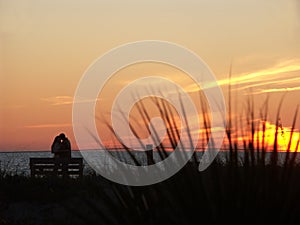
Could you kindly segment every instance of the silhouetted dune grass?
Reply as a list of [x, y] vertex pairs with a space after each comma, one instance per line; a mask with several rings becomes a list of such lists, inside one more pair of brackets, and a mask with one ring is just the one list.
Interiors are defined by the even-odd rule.
[[[300, 181], [299, 183], [300, 170], [298, 166], [288, 170], [280, 166], [269, 165], [265, 166], [259, 165], [252, 167], [244, 167], [232, 165], [223, 165], [216, 163], [212, 164], [207, 170], [199, 173], [195, 164], [189, 163], [178, 173], [164, 182], [144, 187], [134, 187], [117, 184], [95, 175], [85, 176], [81, 180], [52, 178], [33, 178], [14, 176], [9, 176], [1, 180], [1, 217], [5, 224], [22, 224], [22, 219], [16, 223], [13, 217], [7, 219], [6, 212], [20, 202], [27, 202], [24, 207], [37, 209], [32, 204], [42, 208], [49, 205], [53, 208], [45, 209], [49, 212], [47, 224], [53, 224], [54, 219], [66, 217], [71, 218], [69, 224], [99, 224], [99, 220], [103, 224], [195, 224], [196, 220], [200, 224], [206, 223], [211, 224], [219, 223], [228, 224], [270, 224], [271, 220], [275, 224], [298, 224], [299, 218]], [[28, 212], [26, 217], [39, 217], [39, 215], [33, 215]], [[58, 212], [51, 217], [51, 212], [54, 208]], [[26, 208], [18, 208], [18, 211], [27, 210]], [[62, 219], [60, 224], [65, 224]]]

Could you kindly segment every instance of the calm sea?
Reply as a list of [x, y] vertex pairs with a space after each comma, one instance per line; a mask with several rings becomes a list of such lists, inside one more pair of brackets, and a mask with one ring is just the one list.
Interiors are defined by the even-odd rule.
[[[0, 170], [4, 171], [11, 174], [30, 175], [29, 160], [32, 157], [53, 157], [53, 153], [52, 155], [51, 152], [40, 151], [42, 152], [32, 151], [26, 152], [0, 152]], [[124, 151], [111, 151], [112, 155], [121, 161], [131, 164], [134, 164], [130, 156]], [[142, 152], [134, 152], [134, 155], [139, 162], [143, 165], [146, 165], [147, 160], [146, 155]], [[228, 152], [219, 152], [218, 156], [217, 156], [216, 160], [223, 162], [225, 162], [228, 157]], [[279, 164], [283, 164], [285, 159], [286, 153], [278, 153], [278, 160]], [[94, 170], [84, 161], [84, 174], [90, 173]], [[72, 157], [82, 157], [80, 151], [72, 151]], [[158, 154], [154, 152], [154, 161], [158, 162], [160, 158]], [[239, 159], [242, 163], [244, 155], [242, 151], [239, 154]], [[200, 159], [203, 153], [198, 151], [196, 154], [199, 159]], [[300, 154], [297, 154], [296, 163], [300, 163]], [[270, 152], [266, 156], [266, 162], [270, 161]], [[98, 154], [103, 154], [100, 150]]]

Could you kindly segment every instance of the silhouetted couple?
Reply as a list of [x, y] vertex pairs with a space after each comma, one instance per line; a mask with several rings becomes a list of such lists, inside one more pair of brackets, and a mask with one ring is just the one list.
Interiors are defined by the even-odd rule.
[[70, 142], [67, 137], [66, 137], [64, 133], [59, 134], [61, 135], [56, 136], [53, 143], [51, 147], [51, 152], [54, 153], [54, 157], [57, 158], [71, 158], [71, 146]]

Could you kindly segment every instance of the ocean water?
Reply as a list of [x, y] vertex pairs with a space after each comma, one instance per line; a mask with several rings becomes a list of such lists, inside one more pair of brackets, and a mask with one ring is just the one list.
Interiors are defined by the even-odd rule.
[[[53, 157], [53, 154], [51, 152], [41, 151], [40, 152], [36, 151], [22, 151], [18, 152], [0, 152], [0, 172], [4, 171], [9, 174], [30, 175], [29, 159], [32, 157]], [[124, 151], [120, 151], [114, 150], [115, 151], [110, 151], [113, 156], [119, 160], [126, 163], [131, 164], [135, 164], [130, 155]], [[133, 152], [134, 157], [143, 165], [147, 165], [147, 160], [145, 152]], [[218, 155], [215, 160], [217, 160], [222, 163], [226, 163], [228, 156], [228, 152], [224, 151], [220, 151]], [[278, 155], [278, 164], [282, 166], [285, 160], [286, 153], [280, 152]], [[86, 174], [93, 172], [93, 169], [89, 166], [84, 159], [84, 168], [83, 173]], [[241, 165], [242, 165], [244, 154], [241, 150], [238, 155], [238, 159]], [[80, 151], [72, 151], [72, 157], [82, 157]], [[153, 157], [155, 162], [161, 161], [158, 153], [154, 152]], [[266, 153], [266, 163], [270, 162], [271, 153]], [[300, 155], [298, 152], [295, 162], [299, 164], [300, 162]], [[196, 152], [196, 155], [199, 160], [203, 154], [203, 152]], [[103, 154], [104, 157], [104, 152], [99, 150], [97, 154]]]
[[[52, 158], [53, 154], [49, 151], [21, 151], [19, 152], [0, 152], [0, 170], [4, 171], [9, 174], [30, 175], [30, 168], [29, 164], [30, 158], [36, 158], [40, 157], [45, 158]], [[114, 157], [123, 162], [134, 165], [133, 159], [124, 151], [117, 151], [115, 150], [110, 152]], [[147, 161], [146, 155], [142, 152], [136, 152], [132, 154], [136, 157], [136, 158], [142, 165], [146, 165]], [[85, 160], [83, 160], [84, 167], [83, 174], [87, 174], [94, 171], [88, 164]], [[72, 151], [72, 157], [77, 158], [82, 158], [81, 151]], [[159, 162], [159, 155], [154, 153], [154, 159]], [[97, 154], [102, 155], [105, 157], [103, 151], [97, 151]], [[90, 152], [95, 152], [94, 150]]]

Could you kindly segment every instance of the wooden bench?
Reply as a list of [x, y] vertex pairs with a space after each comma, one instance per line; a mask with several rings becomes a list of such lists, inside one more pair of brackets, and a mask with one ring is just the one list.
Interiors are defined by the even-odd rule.
[[36, 177], [52, 176], [65, 177], [69, 176], [70, 177], [82, 177], [83, 173], [83, 159], [81, 158], [30, 158], [30, 164], [31, 176]]

